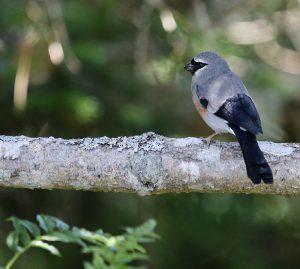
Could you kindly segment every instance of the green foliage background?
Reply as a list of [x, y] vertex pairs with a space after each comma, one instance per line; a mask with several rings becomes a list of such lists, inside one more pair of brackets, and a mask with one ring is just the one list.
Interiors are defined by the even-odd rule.
[[[191, 78], [182, 66], [199, 51], [215, 50], [228, 60], [232, 68], [242, 78], [254, 99], [262, 118], [264, 134], [260, 139], [300, 142], [300, 126], [298, 116], [300, 112], [299, 80], [300, 68], [299, 51], [300, 11], [299, 0], [278, 0], [258, 1], [234, 0], [188, 1], [170, 0], [124, 1], [106, 0], [68, 1], [33, 0], [21, 1], [2, 1], [0, 12], [0, 132], [7, 135], [49, 136], [69, 138], [84, 137], [133, 135], [151, 131], [172, 137], [205, 136], [211, 134], [194, 109], [189, 91]], [[149, 268], [192, 268], [298, 268], [300, 262], [299, 197], [213, 194], [183, 194], [142, 197], [129, 194], [95, 193], [64, 191], [41, 191], [2, 189], [0, 193], [0, 262], [6, 260], [11, 254], [5, 246], [5, 239], [10, 227], [4, 220], [11, 215], [32, 219], [38, 213], [51, 214], [63, 219], [73, 225], [95, 229], [99, 227], [110, 233], [119, 233], [119, 226], [134, 226], [151, 217], [158, 220], [158, 232], [163, 239], [148, 249], [151, 257]], [[15, 268], [82, 268], [81, 255], [74, 255], [78, 249], [67, 249], [64, 260], [49, 256], [37, 250], [20, 260]], [[50, 61], [48, 49], [52, 43], [61, 45], [64, 52], [63, 62], [57, 66]], [[19, 90], [22, 102], [18, 104], [15, 83], [18, 71], [24, 82], [28, 73], [29, 86]], [[165, 24], [173, 17], [176, 23], [172, 31]], [[236, 29], [240, 21], [253, 23], [242, 26], [242, 32]], [[232, 140], [231, 136], [221, 136], [225, 140]], [[253, 32], [253, 26], [259, 34]]]

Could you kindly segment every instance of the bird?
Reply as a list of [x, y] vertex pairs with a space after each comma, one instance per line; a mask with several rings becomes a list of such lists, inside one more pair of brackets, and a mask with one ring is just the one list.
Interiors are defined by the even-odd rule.
[[259, 184], [263, 181], [266, 185], [273, 183], [273, 176], [272, 171], [262, 152], [259, 147], [256, 137], [259, 133], [263, 133], [260, 118], [254, 103], [242, 81], [230, 68], [227, 62], [220, 56], [213, 52], [208, 51], [199, 53], [183, 67], [192, 74], [192, 78], [191, 89], [193, 102], [198, 112], [204, 121], [215, 133], [206, 138], [206, 143], [210, 144], [212, 138], [216, 135], [222, 133], [229, 133], [235, 135], [240, 145], [246, 167], [247, 175], [254, 184]]

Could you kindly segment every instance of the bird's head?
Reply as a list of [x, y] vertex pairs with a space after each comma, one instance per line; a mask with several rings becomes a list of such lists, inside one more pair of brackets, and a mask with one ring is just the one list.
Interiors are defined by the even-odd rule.
[[198, 54], [198, 55], [191, 59], [192, 60], [183, 67], [193, 75], [197, 72], [197, 71], [203, 69], [203, 71], [206, 69], [215, 70], [215, 71], [219, 70], [223, 70], [229, 68], [228, 65], [225, 60], [215, 53], [213, 52], [203, 52]]

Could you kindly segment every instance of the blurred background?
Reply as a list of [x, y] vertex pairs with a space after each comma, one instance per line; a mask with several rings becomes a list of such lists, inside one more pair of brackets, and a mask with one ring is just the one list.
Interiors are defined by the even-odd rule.
[[[190, 91], [191, 75], [182, 68], [199, 51], [212, 50], [226, 58], [232, 68], [243, 80], [256, 103], [262, 119], [264, 134], [259, 139], [280, 142], [300, 142], [300, 1], [294, 0], [209, 0], [180, 1], [176, 0], [119, 1], [113, 0], [12, 0], [1, 2], [0, 17], [0, 134], [7, 135], [47, 136], [70, 138], [134, 135], [152, 131], [171, 137], [206, 136], [212, 133], [201, 120], [192, 104]], [[120, 227], [139, 224], [151, 217], [158, 220], [158, 232], [163, 239], [149, 248], [151, 259], [148, 264], [150, 269], [239, 268], [300, 268], [300, 199], [296, 197], [225, 194], [180, 194], [145, 197], [129, 194], [100, 193], [63, 191], [0, 189], [0, 265], [4, 265], [11, 253], [5, 245], [5, 238], [11, 228], [5, 220], [12, 214], [33, 220], [37, 213], [52, 214], [74, 225], [95, 229], [100, 227], [111, 233], [121, 232]], [[52, 257], [39, 250], [33, 251], [19, 261], [15, 268], [72, 269], [82, 268], [81, 257], [78, 249], [67, 248], [63, 250], [64, 258]], [[224, 135], [216, 139], [233, 140], [231, 136]]]

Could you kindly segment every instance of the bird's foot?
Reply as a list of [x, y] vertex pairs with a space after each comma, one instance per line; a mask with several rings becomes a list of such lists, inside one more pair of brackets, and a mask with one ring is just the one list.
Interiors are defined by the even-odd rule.
[[204, 139], [207, 145], [210, 146], [211, 140], [214, 136], [218, 134], [219, 133], [214, 133], [212, 134], [206, 138]]

